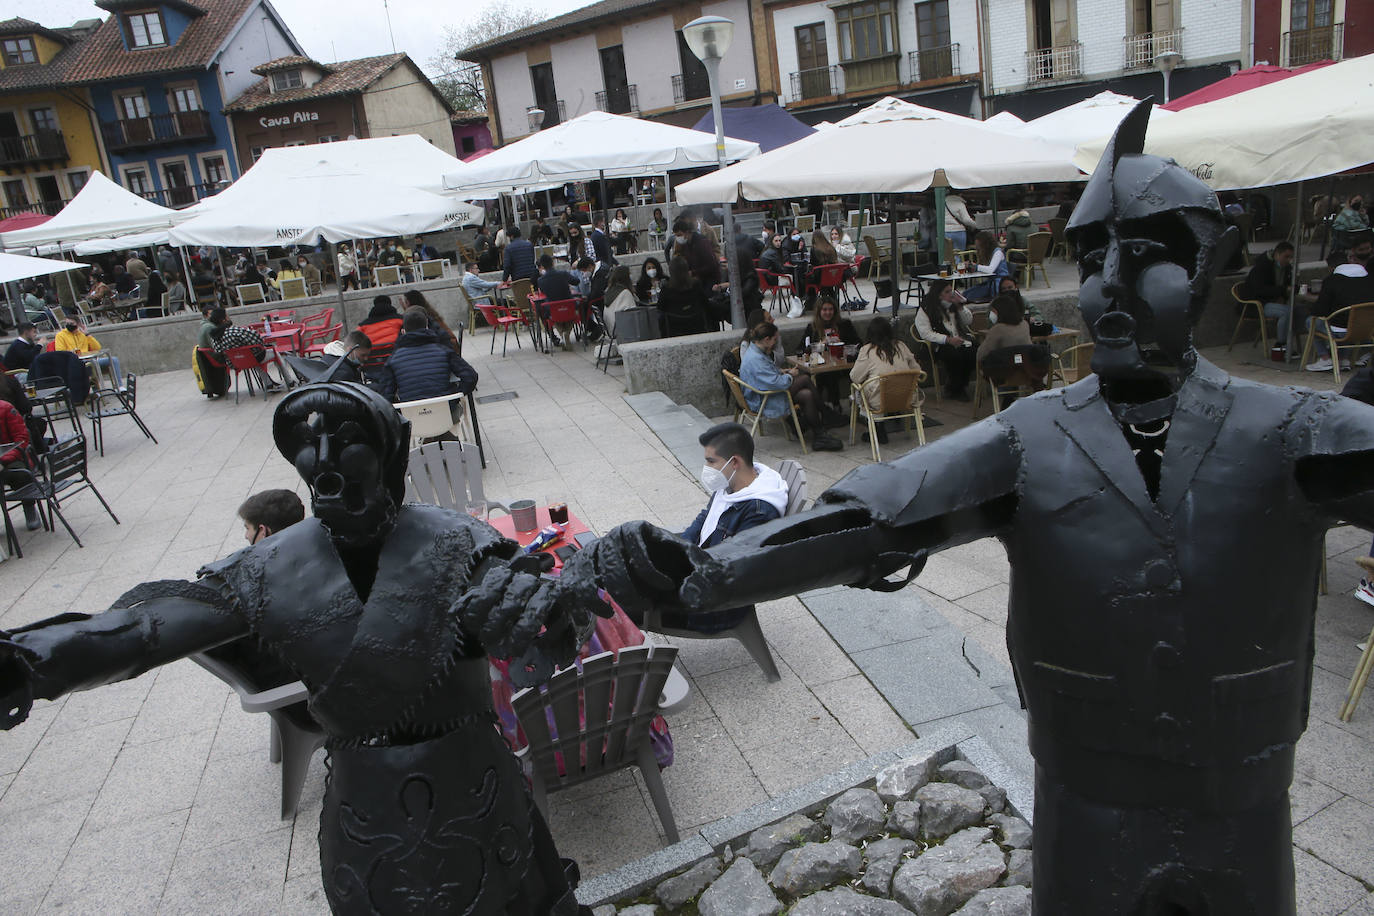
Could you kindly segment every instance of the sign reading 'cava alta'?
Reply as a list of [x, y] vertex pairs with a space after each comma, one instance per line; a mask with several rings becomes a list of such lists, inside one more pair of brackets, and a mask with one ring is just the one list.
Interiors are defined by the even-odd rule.
[[298, 111], [278, 117], [263, 117], [259, 118], [260, 125], [265, 128], [289, 126], [293, 124], [313, 122], [319, 120], [319, 113], [312, 111]]

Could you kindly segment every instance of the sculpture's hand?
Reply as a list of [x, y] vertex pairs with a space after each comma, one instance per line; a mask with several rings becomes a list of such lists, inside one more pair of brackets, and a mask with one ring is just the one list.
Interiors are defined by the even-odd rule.
[[31, 679], [31, 662], [37, 658], [36, 654], [12, 641], [8, 632], [0, 630], [0, 730], [9, 730], [26, 720], [32, 707], [34, 697]]
[[[720, 564], [703, 550], [672, 533], [643, 521], [622, 524], [577, 554], [565, 565], [560, 582], [571, 588], [602, 588], [622, 606], [632, 619], [640, 620], [650, 608], [669, 612], [705, 609], [697, 605], [707, 602], [704, 584], [722, 579]], [[697, 587], [684, 589], [689, 580]]]

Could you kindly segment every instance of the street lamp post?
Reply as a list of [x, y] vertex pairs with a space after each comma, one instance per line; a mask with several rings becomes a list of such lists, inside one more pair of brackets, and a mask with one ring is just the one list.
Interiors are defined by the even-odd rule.
[[1157, 54], [1154, 58], [1155, 67], [1163, 74], [1164, 90], [1163, 104], [1168, 104], [1170, 100], [1170, 78], [1172, 72], [1182, 60], [1182, 55], [1175, 51], [1168, 51]]
[[[703, 16], [685, 25], [681, 31], [691, 51], [701, 60], [707, 70], [716, 135], [716, 149], [718, 168], [725, 167], [724, 128], [721, 107], [721, 94], [719, 84], [719, 66], [732, 41], [734, 24], [731, 20], [717, 16]], [[723, 223], [722, 232], [725, 250], [730, 291], [732, 324], [737, 328], [744, 328], [745, 324], [739, 267], [735, 249], [734, 224], [731, 204], [727, 202], [723, 206]]]

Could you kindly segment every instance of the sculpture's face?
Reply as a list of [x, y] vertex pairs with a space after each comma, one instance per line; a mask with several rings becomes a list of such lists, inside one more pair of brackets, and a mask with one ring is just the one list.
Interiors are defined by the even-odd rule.
[[335, 540], [350, 546], [359, 546], [380, 540], [394, 525], [397, 506], [383, 479], [383, 456], [363, 425], [350, 417], [339, 418], [316, 412], [311, 414], [300, 432], [300, 442], [292, 460], [297, 470], [310, 487], [313, 496], [312, 512], [325, 526]]

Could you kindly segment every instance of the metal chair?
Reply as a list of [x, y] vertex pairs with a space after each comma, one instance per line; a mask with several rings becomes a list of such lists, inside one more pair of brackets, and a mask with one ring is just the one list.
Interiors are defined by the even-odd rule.
[[279, 281], [280, 290], [283, 301], [305, 298], [307, 297], [307, 290], [305, 278], [293, 278]]
[[[764, 416], [763, 412], [770, 397], [782, 397], [786, 399], [790, 413], [780, 418], [785, 436], [791, 439], [791, 430], [795, 429], [803, 454], [808, 452], [795, 404], [787, 390], [767, 392], [754, 388], [730, 371], [721, 369], [734, 400], [734, 418], [737, 423], [745, 419], [751, 420], [750, 435], [756, 435]], [[746, 389], [761, 397], [758, 409], [750, 409], [744, 394]], [[791, 429], [787, 423], [790, 415]]]
[[440, 259], [433, 259], [419, 262], [417, 266], [420, 280], [434, 280], [443, 278], [447, 261]]
[[248, 713], [266, 712], [271, 720], [270, 761], [281, 764], [281, 819], [287, 819], [295, 814], [306, 775], [314, 752], [324, 746], [327, 736], [310, 714], [307, 707], [308, 691], [302, 682], [297, 681], [266, 689], [254, 681], [250, 673], [241, 667], [209, 653], [190, 655], [191, 660], [232, 687], [239, 697], [242, 709]]
[[396, 265], [389, 266], [380, 266], [375, 268], [374, 273], [374, 278], [376, 285], [380, 286], [393, 285], [398, 285], [402, 282], [401, 277], [400, 267]]
[[489, 509], [494, 508], [510, 512], [504, 504], [487, 501], [483, 490], [480, 451], [475, 444], [462, 441], [443, 440], [421, 444], [410, 452], [406, 476], [406, 501], [431, 505], [436, 505], [461, 511], [473, 503], [486, 502]]
[[[128, 371], [125, 375], [125, 386], [117, 389], [103, 389], [93, 393], [92, 399], [88, 401], [89, 408], [86, 417], [92, 421], [94, 443], [103, 458], [105, 439], [102, 423], [108, 418], [127, 415], [132, 418], [145, 437], [159, 444], [149, 428], [136, 411], [137, 389], [137, 374]], [[112, 398], [118, 406], [108, 406]]]
[[1069, 347], [1058, 353], [1052, 354], [1052, 367], [1049, 386], [1053, 387], [1054, 380], [1058, 379], [1063, 387], [1074, 383], [1092, 374], [1091, 361], [1095, 346], [1093, 342]]
[[1326, 317], [1314, 316], [1304, 347], [1303, 366], [1309, 365], [1316, 338], [1327, 341], [1331, 351], [1332, 368], [1335, 384], [1340, 385], [1340, 351], [1357, 349], [1374, 344], [1374, 302], [1366, 302], [1335, 310]]
[[[84, 437], [75, 437], [56, 444], [40, 457], [32, 482], [6, 491], [5, 503], [33, 500], [38, 503], [39, 513], [47, 530], [54, 530], [52, 519], [60, 521], [79, 548], [85, 547], [61, 512], [61, 502], [84, 490], [90, 490], [118, 526], [119, 520], [89, 477], [86, 443]], [[46, 517], [42, 511], [45, 505], [48, 511]]]
[[235, 289], [240, 305], [249, 305], [266, 303], [266, 296], [262, 284], [258, 283], [236, 285]]
[[512, 696], [512, 707], [529, 744], [516, 753], [529, 774], [534, 801], [547, 818], [547, 795], [632, 766], [638, 766], [670, 844], [680, 839], [650, 741], [650, 724], [662, 711], [662, 696], [678, 651], [666, 646], [638, 646], [595, 655], [554, 675], [544, 687], [526, 688]]
[[1054, 217], [1046, 221], [1052, 238], [1051, 245], [1047, 257], [1053, 257], [1058, 251], [1066, 261], [1071, 260], [1069, 245], [1065, 231], [1067, 224], [1067, 219], [1060, 217]]
[[38, 394], [29, 400], [34, 409], [42, 412], [43, 419], [47, 421], [49, 430], [57, 439], [55, 421], [66, 420], [70, 422], [74, 436], [84, 437], [84, 428], [81, 422], [80, 412], [72, 400], [69, 389], [57, 377], [37, 378], [31, 380]]
[[920, 383], [927, 375], [922, 369], [896, 371], [878, 377], [878, 396], [876, 405], [869, 405], [862, 384], [851, 384], [850, 445], [856, 444], [858, 419], [862, 414], [867, 424], [873, 461], [881, 461], [880, 444], [878, 439], [877, 424], [890, 419], [903, 419], [905, 429], [909, 433], [914, 420], [919, 445], [925, 444], [921, 403], [924, 397], [920, 390]]
[[[1265, 356], [1269, 353], [1267, 330], [1267, 319], [1264, 312], [1264, 303], [1258, 300], [1242, 296], [1241, 291], [1243, 283], [1236, 283], [1231, 286], [1231, 295], [1238, 307], [1238, 316], [1236, 326], [1228, 346], [1228, 353], [1232, 349], [1244, 322], [1248, 320], [1257, 321], [1259, 328], [1259, 333], [1252, 345], [1256, 342], [1262, 342]], [[1250, 314], [1252, 308], [1254, 315]]]
[[943, 389], [939, 364], [936, 355], [936, 346], [931, 342], [919, 337], [914, 321], [909, 327], [908, 338], [917, 346], [913, 349], [913, 353], [919, 355], [923, 351], [930, 366], [930, 375], [932, 379], [934, 392], [937, 403], [941, 402]]
[[1026, 262], [1022, 265], [1023, 271], [1023, 285], [1027, 290], [1031, 286], [1036, 268], [1039, 268], [1042, 277], [1047, 287], [1051, 286], [1044, 264], [1045, 259], [1049, 252], [1053, 241], [1052, 232], [1035, 232], [1028, 236], [1027, 248], [1023, 250], [1026, 256]]
[[803, 233], [812, 233], [815, 229], [815, 223], [816, 217], [811, 214], [797, 216], [795, 222], [796, 228]]

